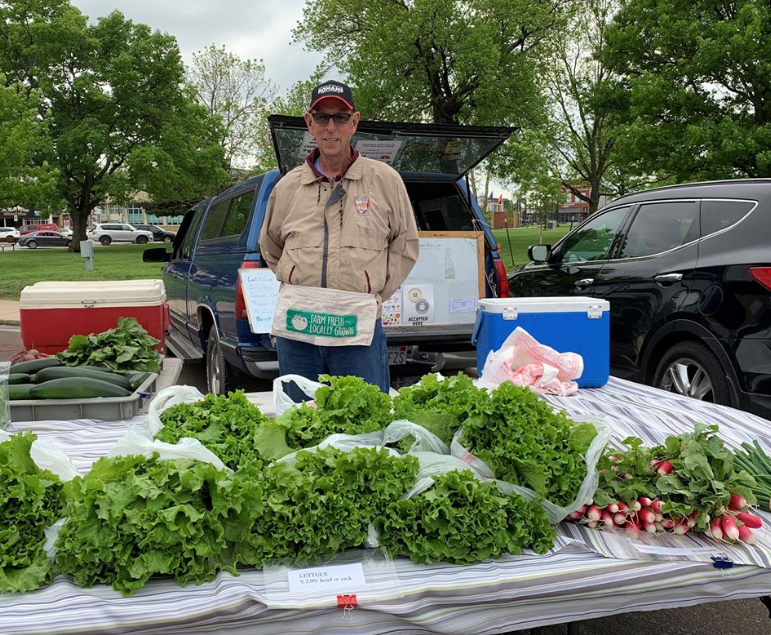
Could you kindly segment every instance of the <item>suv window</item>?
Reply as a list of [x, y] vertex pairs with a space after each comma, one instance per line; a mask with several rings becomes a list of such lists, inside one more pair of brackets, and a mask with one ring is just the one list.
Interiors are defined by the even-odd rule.
[[243, 232], [245, 228], [252, 208], [252, 204], [254, 196], [254, 190], [233, 199], [231, 204], [230, 209], [221, 234], [222, 237], [231, 236], [240, 236]]
[[205, 218], [201, 233], [201, 242], [218, 238], [226, 216], [230, 203], [230, 199], [226, 199], [212, 205], [208, 211]]
[[607, 259], [611, 247], [630, 209], [630, 206], [616, 208], [600, 214], [590, 220], [563, 242], [560, 248], [561, 260], [566, 263], [575, 263], [596, 260], [602, 260]]
[[697, 217], [700, 204], [696, 201], [677, 201], [673, 202], [650, 203], [641, 205], [633, 221], [622, 246], [620, 257], [625, 258], [649, 256], [673, 249], [698, 238], [698, 226]]
[[740, 220], [753, 209], [756, 203], [747, 201], [705, 200], [701, 202], [701, 236], [704, 237], [731, 226]]

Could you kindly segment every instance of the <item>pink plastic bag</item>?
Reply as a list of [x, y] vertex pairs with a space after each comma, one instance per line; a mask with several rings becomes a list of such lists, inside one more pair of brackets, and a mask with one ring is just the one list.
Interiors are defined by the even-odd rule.
[[565, 396], [575, 394], [578, 390], [577, 383], [573, 380], [581, 376], [583, 369], [583, 358], [577, 353], [560, 353], [545, 345], [540, 344], [524, 329], [517, 327], [497, 351], [491, 351], [488, 355], [481, 377], [476, 384], [481, 387], [495, 388], [505, 381], [510, 381], [516, 385], [530, 387], [539, 392]]

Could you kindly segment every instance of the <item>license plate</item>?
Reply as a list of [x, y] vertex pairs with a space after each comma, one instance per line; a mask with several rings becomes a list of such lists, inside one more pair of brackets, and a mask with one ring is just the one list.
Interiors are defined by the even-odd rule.
[[408, 346], [393, 346], [388, 348], [388, 353], [389, 365], [405, 365], [407, 362], [407, 358]]

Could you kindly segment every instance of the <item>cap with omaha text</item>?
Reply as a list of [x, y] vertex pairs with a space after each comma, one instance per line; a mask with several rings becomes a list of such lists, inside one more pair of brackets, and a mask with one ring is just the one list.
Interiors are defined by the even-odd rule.
[[355, 111], [354, 101], [350, 87], [340, 82], [329, 80], [314, 88], [311, 95], [310, 105], [308, 110], [310, 111], [322, 100], [328, 98], [334, 98], [344, 103], [351, 111]]

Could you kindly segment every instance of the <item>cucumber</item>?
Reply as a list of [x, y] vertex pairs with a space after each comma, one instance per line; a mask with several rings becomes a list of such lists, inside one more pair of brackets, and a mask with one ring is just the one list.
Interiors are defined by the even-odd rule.
[[35, 383], [31, 380], [30, 375], [24, 373], [11, 373], [8, 377], [8, 381], [9, 385], [20, 384]]
[[80, 365], [76, 366], [70, 366], [70, 368], [74, 368], [86, 370], [91, 370], [100, 372], [105, 373], [112, 373], [113, 371], [107, 367], [88, 365]]
[[109, 382], [83, 377], [68, 377], [66, 378], [54, 379], [35, 385], [30, 391], [31, 398], [54, 399], [77, 399], [101, 397], [109, 398], [130, 396], [131, 392]]
[[126, 390], [131, 390], [131, 385], [128, 379], [122, 376], [91, 370], [83, 369], [80, 367], [71, 367], [63, 366], [43, 369], [36, 373], [36, 383], [40, 384], [49, 380], [60, 379], [71, 377], [78, 377], [95, 379], [117, 385]]
[[130, 380], [132, 390], [136, 390], [150, 375], [150, 372], [140, 372], [132, 377]]
[[30, 393], [31, 389], [36, 387], [35, 384], [14, 384], [8, 386], [9, 392], [9, 400], [13, 401], [16, 400], [22, 400], [35, 399]]
[[19, 362], [12, 364], [11, 369], [14, 373], [22, 373], [31, 374], [45, 368], [57, 366], [62, 366], [63, 364], [58, 358], [51, 357], [45, 358], [21, 362]]

